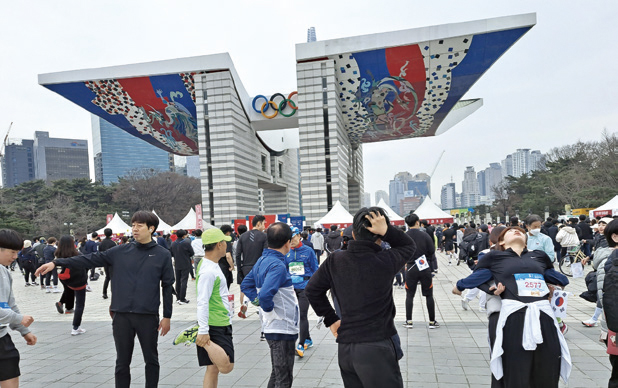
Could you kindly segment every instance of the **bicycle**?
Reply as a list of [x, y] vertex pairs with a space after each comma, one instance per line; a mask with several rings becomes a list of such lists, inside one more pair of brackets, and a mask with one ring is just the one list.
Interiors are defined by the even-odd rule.
[[582, 243], [577, 246], [569, 247], [567, 249], [566, 255], [560, 259], [558, 263], [560, 271], [565, 275], [571, 277], [573, 276], [571, 265], [575, 263], [581, 262], [586, 256], [581, 249]]

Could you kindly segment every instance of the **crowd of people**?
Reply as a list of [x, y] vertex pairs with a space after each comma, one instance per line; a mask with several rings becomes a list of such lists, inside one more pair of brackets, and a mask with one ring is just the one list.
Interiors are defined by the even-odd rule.
[[436, 318], [433, 281], [438, 271], [437, 251], [445, 253], [448, 265], [467, 265], [471, 275], [457, 282], [452, 293], [462, 296], [461, 307], [468, 311], [471, 301], [479, 296], [479, 309], [487, 315], [492, 387], [557, 387], [560, 376], [567, 382], [572, 364], [566, 339], [567, 325], [553, 314], [550, 303], [553, 292], [569, 285], [568, 278], [553, 266], [575, 246], [584, 253], [583, 265], [591, 264], [588, 297], [597, 305], [591, 318], [581, 323], [588, 328], [601, 324], [602, 339], [607, 344], [612, 371], [609, 387], [618, 387], [618, 352], [614, 337], [618, 327], [618, 221], [611, 218], [554, 220], [531, 214], [521, 222], [515, 216], [506, 223], [434, 225], [412, 213], [405, 218], [406, 227], [392, 226], [384, 209], [375, 207], [358, 210], [350, 227], [302, 230], [279, 221], [267, 226], [265, 216], [257, 215], [251, 218], [251, 228], [227, 225], [189, 233], [183, 229], [166, 236], [157, 235], [158, 218], [149, 211], [136, 212], [131, 219], [132, 237], [115, 238], [108, 228], [101, 239], [96, 233], [76, 243], [72, 235], [24, 240], [14, 231], [0, 229], [0, 340], [5, 350], [0, 356], [0, 382], [3, 388], [19, 386], [19, 355], [7, 331], [18, 330], [30, 346], [36, 344], [36, 336], [28, 330], [35, 318], [20, 313], [13, 295], [11, 271], [22, 271], [26, 287], [38, 286], [47, 293], [63, 293], [55, 306], [60, 314], [73, 313], [71, 336], [87, 332], [81, 327], [89, 281], [96, 281], [99, 275], [95, 268], [103, 268], [105, 276], [102, 298], [111, 298], [110, 309], [116, 353], [115, 386], [128, 387], [131, 381], [130, 363], [137, 335], [144, 358], [146, 387], [156, 387], [160, 378], [157, 336], [169, 333], [174, 299], [179, 306], [191, 303], [186, 294], [190, 276], [197, 284], [196, 308], [197, 324], [178, 333], [173, 343], [195, 342], [199, 366], [206, 366], [203, 387], [217, 387], [219, 374], [232, 373], [235, 359], [232, 326], [233, 296], [230, 292], [234, 272], [241, 291], [238, 317], [246, 319], [251, 308], [258, 314], [262, 339], [269, 345], [272, 366], [269, 387], [292, 387], [295, 357], [302, 357], [314, 346], [307, 317], [310, 306], [338, 342], [338, 362], [345, 387], [404, 387], [398, 361], [404, 356], [395, 324], [394, 286], [406, 288], [404, 328], [413, 329], [413, 302], [419, 283], [427, 308], [429, 329], [441, 328]]

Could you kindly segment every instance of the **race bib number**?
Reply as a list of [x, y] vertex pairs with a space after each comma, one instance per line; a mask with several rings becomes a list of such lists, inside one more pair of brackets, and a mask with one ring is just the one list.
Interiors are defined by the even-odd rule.
[[419, 271], [425, 270], [425, 269], [429, 268], [429, 265], [425, 255], [422, 255], [422, 256], [415, 260], [416, 265]]
[[304, 264], [303, 262], [291, 262], [288, 267], [289, 269], [289, 273], [292, 275], [302, 276], [305, 275], [305, 271]]
[[518, 296], [526, 296], [539, 297], [547, 295], [550, 292], [545, 282], [543, 275], [534, 273], [523, 273], [519, 274], [514, 274], [515, 278], [518, 288]]

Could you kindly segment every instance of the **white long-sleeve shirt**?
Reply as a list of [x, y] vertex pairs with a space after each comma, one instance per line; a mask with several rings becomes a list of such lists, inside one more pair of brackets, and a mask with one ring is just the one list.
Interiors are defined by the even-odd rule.
[[27, 334], [31, 331], [21, 323], [23, 316], [17, 306], [12, 289], [12, 279], [8, 270], [5, 266], [0, 265], [0, 338], [9, 333], [8, 332], [8, 328], [19, 331], [22, 335], [22, 336]]

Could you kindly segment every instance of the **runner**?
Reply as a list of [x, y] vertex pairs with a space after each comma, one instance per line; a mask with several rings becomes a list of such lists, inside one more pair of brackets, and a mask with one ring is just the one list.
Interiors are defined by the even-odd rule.
[[454, 256], [454, 241], [456, 237], [455, 226], [456, 224], [451, 228], [449, 223], [446, 223], [442, 234], [443, 236], [444, 249], [446, 252], [448, 260], [448, 265], [452, 265], [452, 260]]

